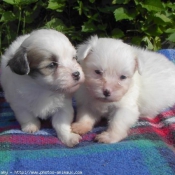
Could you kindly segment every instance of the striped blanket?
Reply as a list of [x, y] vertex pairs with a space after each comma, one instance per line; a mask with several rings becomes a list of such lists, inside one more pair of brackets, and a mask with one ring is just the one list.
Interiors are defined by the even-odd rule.
[[[106, 127], [105, 123], [96, 127], [90, 132], [84, 135], [79, 145], [73, 148], [68, 148], [61, 144], [57, 137], [55, 132], [52, 128], [49, 120], [42, 121], [42, 125], [41, 130], [34, 134], [28, 134], [21, 131], [18, 122], [15, 120], [13, 111], [10, 109], [9, 104], [5, 101], [3, 92], [1, 88], [0, 97], [0, 174], [73, 174], [96, 175], [143, 175], [175, 175], [175, 156], [174, 152], [175, 144], [175, 106], [163, 112], [153, 119], [141, 118], [131, 130], [130, 129], [129, 137], [119, 143], [113, 144], [103, 144], [94, 142], [94, 138], [97, 133], [104, 131]], [[160, 52], [164, 54], [173, 61], [175, 61], [175, 50], [161, 50]]]

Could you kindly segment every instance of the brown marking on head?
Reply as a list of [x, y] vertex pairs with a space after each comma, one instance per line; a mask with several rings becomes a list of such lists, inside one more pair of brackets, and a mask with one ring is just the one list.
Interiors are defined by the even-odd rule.
[[46, 50], [42, 50], [37, 48], [33, 48], [28, 51], [27, 52], [27, 57], [29, 64], [30, 68], [30, 72], [29, 75], [33, 76], [33, 77], [37, 75], [37, 74], [41, 74], [46, 76], [52, 74], [56, 69], [58, 65], [58, 58], [54, 55], [48, 51]]
[[12, 58], [8, 61], [7, 66], [9, 66], [11, 70], [15, 73], [19, 75], [22, 75], [29, 74], [30, 70], [30, 69], [27, 58], [26, 52], [26, 48], [22, 47], [19, 48], [19, 50], [18, 48], [16, 52], [13, 56], [12, 54]]

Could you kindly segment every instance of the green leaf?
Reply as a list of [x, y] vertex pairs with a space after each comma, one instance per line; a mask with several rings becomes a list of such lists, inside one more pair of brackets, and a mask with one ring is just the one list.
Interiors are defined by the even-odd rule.
[[171, 21], [171, 19], [170, 19], [166, 16], [163, 14], [157, 13], [156, 12], [155, 17], [159, 18], [162, 22], [166, 23], [170, 23]]
[[168, 40], [172, 42], [175, 42], [175, 31], [174, 33], [170, 35], [167, 39]]
[[35, 3], [39, 0], [18, 0], [20, 5], [28, 5], [34, 3]]
[[33, 22], [36, 17], [36, 13], [38, 17], [38, 15], [37, 12], [32, 11], [32, 9], [28, 8], [30, 9], [25, 10], [23, 18], [23, 21], [25, 18], [25, 23], [33, 23]]
[[147, 37], [145, 37], [141, 40], [143, 41], [147, 44], [147, 48], [151, 50], [154, 48], [152, 43], [150, 39], [146, 36]]
[[166, 5], [167, 8], [172, 8], [170, 9], [175, 10], [175, 3], [169, 2], [167, 2]]
[[79, 5], [77, 8], [77, 9], [79, 13], [79, 15], [82, 15], [83, 8], [83, 4], [82, 1], [78, 1], [78, 5]]
[[169, 34], [174, 33], [175, 33], [175, 28], [170, 28], [166, 30], [165, 29], [165, 33], [171, 33]]
[[153, 50], [156, 51], [160, 49], [161, 49], [161, 39], [160, 38], [156, 36], [153, 41], [153, 46], [154, 46]]
[[15, 4], [15, 0], [2, 0], [5, 2], [9, 4], [14, 5]]
[[126, 9], [121, 7], [117, 9], [114, 11], [114, 15], [117, 22], [118, 21], [125, 19], [131, 20], [134, 19], [134, 16], [130, 15]]
[[91, 15], [86, 16], [92, 21], [99, 21], [100, 16], [99, 18], [99, 13], [94, 14], [93, 16]]
[[65, 0], [49, 0], [49, 4], [48, 4], [47, 8], [52, 10], [56, 10], [60, 12], [62, 12], [65, 6]]
[[115, 38], [122, 38], [124, 35], [123, 31], [117, 28], [115, 29], [113, 29], [112, 32], [112, 37]]
[[113, 0], [112, 3], [113, 4], [126, 4], [130, 1], [128, 0]]
[[137, 36], [133, 37], [132, 38], [132, 43], [135, 45], [139, 46], [141, 42], [141, 38]]
[[5, 2], [12, 5], [28, 5], [38, 1], [39, 0], [2, 0]]
[[50, 28], [53, 29], [63, 32], [67, 29], [65, 28], [67, 28], [61, 20], [56, 18], [53, 18], [53, 19], [46, 23], [45, 26], [46, 28]]
[[[148, 34], [146, 35], [152, 37], [150, 36], [154, 37], [152, 36], [158, 36], [164, 33], [164, 30], [162, 30], [161, 26], [157, 25], [154, 25], [150, 27], [146, 30], [145, 29], [145, 33]], [[154, 29], [154, 30], [153, 31], [153, 29]]]
[[84, 22], [84, 25], [82, 27], [82, 32], [92, 32], [96, 31], [97, 27], [92, 23], [94, 22], [91, 22], [87, 21], [89, 22]]
[[134, 1], [137, 6], [140, 2], [140, 0], [134, 0]]
[[149, 11], [157, 11], [158, 12], [164, 10], [164, 8], [162, 4], [161, 0], [145, 0], [144, 2], [140, 2], [141, 6]]
[[0, 22], [14, 21], [16, 18], [16, 17], [11, 11], [7, 11], [3, 13], [1, 17]]

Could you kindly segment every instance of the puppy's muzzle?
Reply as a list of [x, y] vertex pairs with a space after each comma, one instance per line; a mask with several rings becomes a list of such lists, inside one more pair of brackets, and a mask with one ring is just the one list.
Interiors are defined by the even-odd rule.
[[73, 79], [77, 81], [80, 79], [80, 72], [78, 71], [74, 72], [72, 74]]
[[107, 89], [106, 88], [103, 92], [103, 94], [106, 98], [107, 97], [111, 96], [111, 92]]

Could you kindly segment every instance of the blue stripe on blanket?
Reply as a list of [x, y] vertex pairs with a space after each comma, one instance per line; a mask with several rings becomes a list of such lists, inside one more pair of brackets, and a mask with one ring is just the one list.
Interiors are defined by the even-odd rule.
[[161, 49], [163, 50], [159, 50], [158, 52], [164, 55], [170, 60], [175, 63], [175, 49]]
[[[30, 150], [20, 151], [14, 152], [7, 151], [2, 154], [1, 155], [4, 161], [1, 165], [0, 170], [17, 171], [36, 171], [40, 170], [45, 171], [74, 171], [82, 171], [82, 173], [86, 175], [90, 175], [94, 174], [97, 175], [106, 174], [116, 175], [114, 174], [123, 175], [173, 175], [174, 173], [173, 169], [175, 169], [175, 156], [162, 142], [158, 142], [154, 143], [147, 140], [141, 140], [135, 141], [121, 142], [117, 144], [93, 144], [85, 147], [77, 148], [70, 149], [70, 148], [59, 149], [41, 150], [36, 150], [34, 151]], [[167, 160], [166, 156], [167, 158], [167, 153], [169, 155]], [[14, 156], [16, 157], [14, 160]]]

